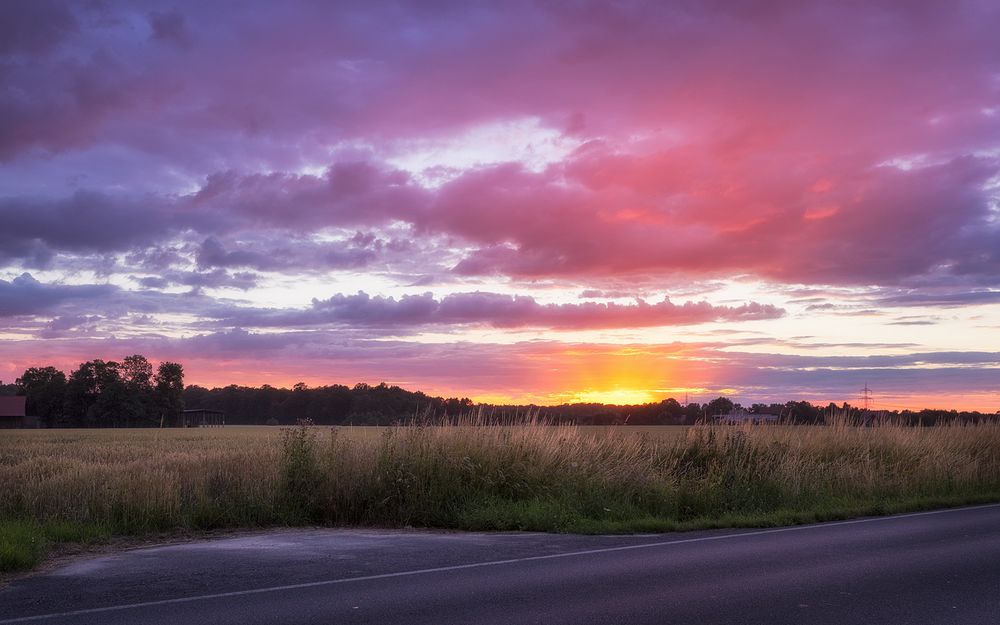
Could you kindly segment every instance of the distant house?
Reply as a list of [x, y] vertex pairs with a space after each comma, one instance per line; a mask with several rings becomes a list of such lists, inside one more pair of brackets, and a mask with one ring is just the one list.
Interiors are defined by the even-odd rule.
[[0, 396], [0, 429], [25, 428], [35, 428], [39, 427], [39, 418], [25, 415], [26, 396]]
[[713, 415], [711, 421], [718, 424], [740, 424], [744, 423], [761, 424], [777, 424], [780, 420], [780, 416], [772, 414], [751, 412], [743, 410], [737, 410], [729, 413]]
[[198, 408], [185, 410], [179, 415], [178, 427], [221, 427], [225, 425], [225, 413], [219, 410], [205, 409]]

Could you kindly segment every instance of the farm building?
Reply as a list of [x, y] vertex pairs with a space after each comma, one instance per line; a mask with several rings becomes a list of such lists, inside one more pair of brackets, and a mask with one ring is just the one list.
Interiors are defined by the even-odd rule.
[[219, 410], [205, 409], [198, 408], [185, 410], [179, 415], [178, 427], [221, 427], [225, 425], [225, 413]]
[[26, 416], [25, 409], [26, 397], [22, 396], [0, 396], [0, 429], [23, 428], [35, 428], [39, 427], [39, 422], [38, 417]]

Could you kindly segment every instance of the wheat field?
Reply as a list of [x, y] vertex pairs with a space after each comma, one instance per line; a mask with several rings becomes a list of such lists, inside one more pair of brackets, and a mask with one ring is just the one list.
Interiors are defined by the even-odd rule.
[[136, 535], [177, 530], [302, 525], [420, 526], [464, 529], [623, 532], [793, 523], [1000, 499], [1000, 426], [995, 423], [918, 428], [886, 424], [858, 428], [843, 418], [828, 426], [729, 426], [589, 428], [533, 422], [519, 425], [475, 423], [442, 426], [254, 428], [135, 430], [58, 430], [10, 431], [0, 434], [0, 570], [29, 567], [51, 542], [123, 534]]

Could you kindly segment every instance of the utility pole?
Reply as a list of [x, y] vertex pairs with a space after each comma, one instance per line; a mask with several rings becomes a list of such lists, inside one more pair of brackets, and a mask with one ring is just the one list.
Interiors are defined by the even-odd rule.
[[863, 407], [866, 412], [869, 411], [870, 403], [872, 396], [872, 391], [868, 386], [866, 381], [865, 386], [861, 391], [861, 395], [860, 398], [863, 404]]

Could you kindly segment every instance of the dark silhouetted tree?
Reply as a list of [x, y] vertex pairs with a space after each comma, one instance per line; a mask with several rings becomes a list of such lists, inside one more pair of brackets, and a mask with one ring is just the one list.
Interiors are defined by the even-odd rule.
[[735, 406], [733, 402], [727, 398], [721, 396], [709, 402], [706, 407], [707, 416], [710, 417], [722, 414], [728, 414], [732, 412]]
[[148, 425], [150, 421], [156, 419], [152, 381], [153, 377], [153, 367], [143, 355], [132, 355], [123, 359], [120, 369], [122, 380], [125, 386], [126, 394], [125, 402], [126, 406], [126, 425]]
[[126, 387], [121, 377], [119, 362], [96, 359], [81, 364], [77, 370], [72, 372], [67, 382], [66, 393], [66, 412], [75, 426], [86, 427], [120, 425], [127, 414], [128, 408]]
[[657, 424], [682, 424], [685, 422], [684, 413], [684, 409], [676, 399], [672, 398], [668, 398], [660, 403], [660, 415]]
[[182, 364], [170, 362], [164, 362], [159, 365], [154, 379], [156, 400], [160, 416], [160, 420], [164, 425], [175, 423], [178, 416], [184, 409], [184, 387], [183, 380], [184, 376]]
[[53, 427], [62, 417], [66, 396], [67, 380], [65, 374], [53, 366], [28, 368], [15, 383], [18, 388], [19, 393], [26, 395], [26, 410], [27, 414], [40, 417], [47, 427]]

